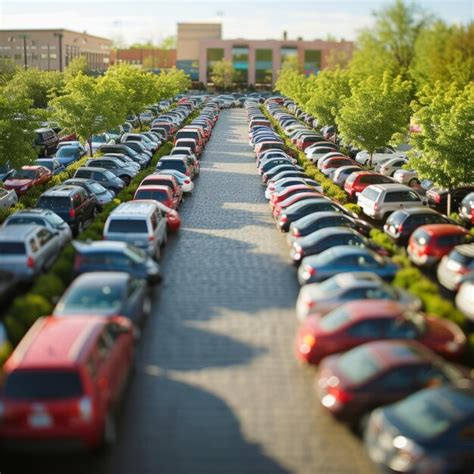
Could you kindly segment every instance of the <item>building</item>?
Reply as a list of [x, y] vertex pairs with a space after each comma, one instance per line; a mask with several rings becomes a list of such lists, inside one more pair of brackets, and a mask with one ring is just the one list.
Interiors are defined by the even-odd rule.
[[201, 41], [210, 39], [219, 40], [222, 36], [222, 25], [219, 23], [178, 23], [177, 32], [177, 51], [176, 64], [177, 68], [184, 70], [191, 78], [194, 82], [200, 80], [199, 71], [199, 64]]
[[25, 68], [34, 67], [43, 70], [57, 70], [62, 71], [75, 57], [85, 57], [89, 66], [93, 71], [100, 72], [108, 68], [110, 60], [112, 41], [108, 39], [91, 35], [85, 32], [81, 33], [63, 29], [37, 29], [33, 30], [0, 30], [0, 58], [9, 58]]
[[172, 49], [168, 50], [156, 48], [131, 48], [127, 49], [122, 49], [112, 50], [110, 64], [122, 64], [124, 63], [134, 65], [138, 67], [145, 67], [152, 70], [163, 69], [168, 69], [176, 66], [176, 49]]
[[189, 74], [193, 80], [198, 80], [205, 84], [209, 82], [209, 75], [214, 63], [222, 59], [232, 62], [234, 66], [236, 81], [244, 86], [251, 85], [273, 85], [277, 79], [279, 71], [283, 63], [294, 58], [307, 74], [316, 74], [327, 66], [331, 56], [345, 57], [348, 61], [352, 55], [355, 43], [347, 41], [330, 41], [316, 40], [312, 41], [294, 40], [288, 40], [285, 33], [283, 40], [222, 39], [222, 25], [218, 23], [179, 23], [178, 27], [177, 46], [177, 67], [182, 69]]

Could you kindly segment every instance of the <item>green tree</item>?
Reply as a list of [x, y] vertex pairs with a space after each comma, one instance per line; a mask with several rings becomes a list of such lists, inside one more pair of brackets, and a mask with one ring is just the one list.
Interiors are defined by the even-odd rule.
[[154, 101], [158, 102], [160, 100], [174, 97], [178, 94], [186, 91], [190, 87], [191, 83], [190, 77], [185, 72], [174, 67], [174, 68], [165, 71], [161, 71], [159, 75], [155, 76], [156, 91]]
[[275, 83], [274, 89], [282, 94], [295, 100], [299, 105], [304, 106], [309, 98], [309, 92], [311, 88], [310, 82], [314, 81], [314, 76], [310, 76], [310, 80], [300, 71], [291, 67], [285, 68], [284, 66], [280, 71], [277, 81]]
[[16, 74], [13, 79], [6, 84], [5, 89], [8, 94], [16, 95], [31, 99], [33, 102], [33, 107], [43, 109], [47, 107], [49, 99], [54, 96], [60, 94], [64, 83], [62, 73], [55, 71], [42, 71], [36, 68], [30, 68], [27, 70], [19, 70]]
[[[75, 134], [80, 138], [87, 141], [91, 145], [91, 135], [99, 134], [117, 126], [125, 120], [126, 105], [128, 101], [128, 92], [118, 80], [105, 76], [98, 79], [85, 75], [81, 72], [65, 85], [65, 94], [52, 100], [50, 104], [53, 109], [53, 116], [64, 130]], [[90, 145], [90, 151], [92, 156], [92, 149]]]
[[130, 46], [130, 49], [153, 49], [157, 47], [151, 40], [147, 40], [147, 41], [142, 43], [138, 42], [134, 43]]
[[338, 68], [333, 71], [329, 70], [324, 70], [317, 75], [313, 85], [310, 89], [310, 97], [305, 110], [317, 118], [320, 123], [326, 125], [336, 125], [336, 118], [341, 111], [344, 100], [351, 95], [351, 91], [349, 81], [349, 72]]
[[175, 35], [165, 37], [159, 44], [158, 47], [161, 49], [167, 50], [176, 49], [177, 45], [177, 39]]
[[410, 166], [417, 170], [420, 176], [433, 180], [438, 185], [448, 189], [461, 184], [474, 182], [474, 137], [473, 133], [474, 115], [474, 82], [469, 83], [462, 90], [454, 83], [448, 88], [441, 81], [434, 86], [426, 86], [420, 94], [419, 102], [413, 104], [414, 110], [414, 120], [420, 127], [421, 131], [412, 135], [412, 143], [414, 148], [410, 158]]
[[30, 162], [38, 156], [34, 147], [34, 130], [39, 126], [32, 112], [32, 100], [26, 97], [10, 93], [0, 88], [0, 163], [4, 164], [8, 162], [16, 169]]
[[211, 74], [210, 78], [213, 83], [217, 89], [223, 90], [227, 89], [231, 87], [233, 82], [234, 70], [232, 62], [223, 59], [216, 62], [212, 67]]
[[12, 79], [20, 69], [16, 62], [9, 58], [0, 58], [0, 86], [4, 85]]
[[375, 76], [370, 76], [366, 79], [359, 82], [350, 80], [351, 96], [344, 101], [342, 108], [336, 117], [336, 121], [341, 137], [348, 143], [352, 143], [359, 147], [367, 150], [370, 155], [369, 168], [372, 164], [372, 156], [376, 149], [387, 145], [395, 134], [407, 133], [410, 117], [410, 97], [411, 85], [409, 81], [405, 81], [399, 76], [393, 78], [387, 71], [381, 80]]
[[64, 77], [66, 81], [68, 81], [77, 76], [81, 72], [86, 75], [91, 75], [91, 70], [85, 57], [76, 57], [69, 63], [64, 72]]

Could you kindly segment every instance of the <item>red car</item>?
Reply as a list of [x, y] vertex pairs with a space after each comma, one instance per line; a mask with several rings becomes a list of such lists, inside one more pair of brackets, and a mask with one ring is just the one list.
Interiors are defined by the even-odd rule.
[[103, 444], [112, 444], [116, 437], [116, 425], [114, 411], [121, 397], [133, 364], [134, 340], [132, 323], [127, 318], [119, 317], [109, 320], [99, 317], [86, 316], [82, 317], [71, 316], [66, 318], [50, 316], [38, 319], [3, 366], [4, 374], [0, 395], [0, 443], [7, 448], [41, 446], [55, 448], [64, 444], [65, 447], [93, 449]]
[[282, 211], [285, 211], [287, 207], [291, 206], [291, 205], [305, 200], [319, 197], [323, 197], [320, 192], [308, 190], [307, 192], [297, 194], [289, 197], [283, 201], [274, 205], [272, 213], [275, 219], [279, 219], [278, 218]]
[[149, 199], [157, 201], [162, 203], [168, 207], [175, 210], [179, 204], [179, 199], [175, 197], [173, 193], [169, 187], [160, 185], [144, 185], [138, 187], [136, 191], [133, 200], [144, 199]]
[[53, 174], [48, 168], [36, 165], [34, 166], [24, 166], [13, 174], [14, 175], [4, 182], [4, 188], [10, 190], [14, 189], [17, 195], [22, 195], [32, 188], [43, 184], [51, 180]]
[[181, 203], [183, 198], [183, 194], [181, 189], [175, 177], [171, 175], [157, 173], [153, 173], [145, 177], [141, 182], [139, 186], [140, 187], [144, 185], [154, 185], [165, 186], [169, 187], [173, 194], [175, 198], [177, 198], [179, 203]]
[[324, 161], [320, 168], [323, 173], [323, 174], [327, 175], [329, 174], [329, 170], [336, 169], [343, 166], [347, 166], [354, 165], [355, 162], [351, 158], [342, 156], [337, 157], [336, 155], [336, 157], [332, 157]]
[[361, 193], [367, 186], [377, 184], [385, 184], [395, 182], [390, 178], [385, 176], [379, 173], [367, 171], [361, 171], [359, 172], [355, 172], [350, 175], [345, 182], [344, 186], [344, 190], [348, 193], [350, 197], [355, 197], [357, 193]]
[[310, 146], [316, 143], [320, 143], [323, 144], [328, 143], [320, 136], [305, 135], [298, 139], [297, 138], [296, 144], [297, 148], [298, 148], [303, 151]]
[[269, 203], [273, 210], [276, 205], [290, 197], [301, 193], [305, 193], [311, 190], [317, 190], [309, 185], [303, 184], [297, 184], [285, 188], [279, 192], [271, 195]]
[[408, 311], [399, 302], [387, 300], [356, 300], [343, 305], [332, 311], [323, 317], [309, 316], [298, 330], [296, 341], [296, 354], [299, 359], [310, 364], [317, 364], [325, 357], [332, 354], [345, 351], [364, 343], [380, 339], [415, 339], [424, 345], [446, 357], [453, 358], [459, 357], [465, 349], [466, 338], [462, 330], [451, 321], [437, 317]]
[[407, 249], [409, 257], [416, 265], [423, 266], [427, 266], [432, 265], [440, 261], [442, 257], [448, 254], [457, 245], [468, 243], [472, 241], [472, 235], [464, 228], [460, 226], [452, 224], [430, 224], [419, 227], [410, 237]]
[[167, 229], [174, 232], [178, 231], [181, 225], [181, 219], [179, 214], [177, 210], [171, 208], [162, 203], [157, 201], [156, 203], [166, 216], [167, 225]]

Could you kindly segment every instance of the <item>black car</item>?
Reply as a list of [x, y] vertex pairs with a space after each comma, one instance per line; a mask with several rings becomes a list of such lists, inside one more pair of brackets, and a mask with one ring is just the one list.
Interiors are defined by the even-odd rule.
[[391, 237], [397, 244], [406, 245], [412, 233], [419, 227], [423, 225], [434, 224], [442, 224], [446, 223], [453, 224], [457, 224], [445, 216], [434, 210], [426, 207], [415, 207], [413, 208], [408, 208], [400, 209], [390, 214], [383, 228], [385, 233]]
[[36, 207], [39, 208], [52, 210], [62, 218], [71, 228], [75, 236], [81, 233], [86, 222], [95, 216], [97, 205], [97, 201], [94, 195], [91, 194], [81, 187], [72, 185], [65, 185], [63, 184], [52, 188], [43, 193], [38, 200]]
[[[448, 190], [446, 189], [435, 187], [431, 187], [426, 193], [427, 202], [430, 207], [435, 209], [440, 212], [445, 213], [447, 212], [447, 206]], [[455, 212], [458, 208], [464, 198], [470, 193], [474, 192], [474, 184], [469, 185], [460, 186], [451, 190], [451, 212]]]
[[320, 229], [335, 227], [348, 227], [355, 230], [368, 237], [373, 227], [369, 224], [362, 220], [354, 218], [346, 214], [344, 208], [334, 203], [331, 203], [337, 208], [322, 212], [312, 213], [301, 218], [291, 224], [289, 230], [291, 239], [302, 237], [304, 237]]
[[56, 152], [59, 141], [59, 137], [53, 129], [49, 128], [42, 128], [35, 130], [35, 134], [34, 145], [36, 146], [38, 153], [38, 157], [47, 157], [52, 155]]
[[149, 156], [139, 153], [127, 145], [125, 144], [107, 144], [101, 146], [98, 151], [104, 155], [120, 153], [125, 155], [131, 159], [135, 162], [139, 164], [142, 169], [146, 167], [150, 160]]

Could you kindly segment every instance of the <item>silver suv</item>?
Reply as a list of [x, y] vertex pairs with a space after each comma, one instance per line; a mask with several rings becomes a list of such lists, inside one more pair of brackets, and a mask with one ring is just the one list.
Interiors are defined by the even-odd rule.
[[422, 198], [414, 190], [407, 186], [393, 183], [381, 184], [367, 186], [359, 195], [357, 204], [361, 207], [364, 213], [368, 216], [376, 220], [384, 220], [393, 212], [402, 208], [418, 207], [424, 205]]

